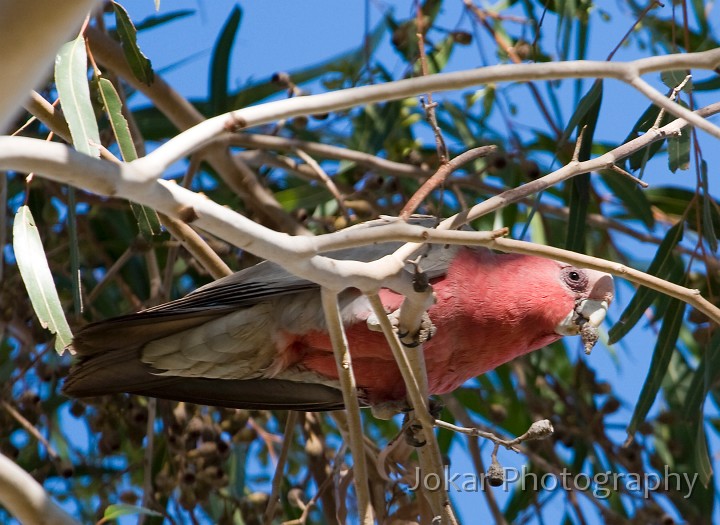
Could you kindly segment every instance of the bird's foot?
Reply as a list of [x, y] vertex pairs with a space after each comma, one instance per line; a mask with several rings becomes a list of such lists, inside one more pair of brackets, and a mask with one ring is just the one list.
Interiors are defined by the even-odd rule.
[[[405, 331], [401, 331], [399, 327], [399, 319], [400, 311], [399, 309], [387, 314], [391, 324], [397, 333], [403, 345], [407, 347], [413, 348], [430, 340], [436, 332], [436, 327], [432, 322], [427, 312], [423, 313], [419, 329], [415, 334], [411, 334]], [[373, 313], [365, 320], [369, 330], [379, 332], [383, 330], [377, 317]]]
[[426, 311], [422, 316], [420, 326], [418, 330], [414, 335], [407, 332], [401, 332], [398, 327], [396, 329], [399, 337], [403, 345], [410, 348], [414, 348], [430, 340], [434, 335], [436, 331], [436, 328]]

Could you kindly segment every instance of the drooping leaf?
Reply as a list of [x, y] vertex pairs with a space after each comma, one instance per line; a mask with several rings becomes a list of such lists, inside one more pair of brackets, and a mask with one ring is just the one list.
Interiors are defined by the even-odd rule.
[[603, 181], [611, 191], [613, 195], [623, 203], [628, 211], [628, 217], [635, 217], [639, 219], [651, 230], [655, 224], [655, 219], [649, 202], [643, 191], [638, 185], [614, 172], [608, 170], [602, 173], [602, 177]]
[[671, 172], [675, 173], [678, 169], [682, 170], [686, 170], [689, 168], [690, 160], [691, 138], [691, 134], [690, 130], [686, 129], [681, 131], [680, 134], [676, 136], [672, 136], [668, 138], [668, 166]]
[[712, 338], [707, 344], [701, 361], [694, 373], [686, 394], [684, 408], [684, 413], [687, 418], [692, 419], [702, 417], [702, 407], [707, 394], [720, 378], [720, 330], [716, 329]]
[[713, 219], [713, 203], [712, 198], [709, 193], [708, 172], [707, 161], [701, 160], [700, 166], [701, 184], [703, 189], [702, 200], [703, 213], [702, 214], [702, 234], [714, 254], [718, 249], [718, 242], [717, 233], [714, 226]]
[[[427, 54], [427, 65], [429, 74], [439, 73], [439, 72], [443, 71], [449, 60], [455, 45], [455, 39], [450, 35], [441, 41], [439, 45], [435, 46], [431, 52]], [[415, 67], [417, 76], [421, 73], [421, 64], [417, 61]]]
[[210, 88], [210, 104], [213, 115], [221, 114], [231, 109], [227, 104], [229, 95], [228, 90], [228, 81], [229, 77], [231, 53], [241, 20], [242, 16], [242, 11], [240, 7], [236, 5], [232, 10], [221, 31], [220, 35], [215, 44], [212, 54], [210, 76], [209, 82]]
[[74, 40], [62, 46], [57, 56], [55, 66], [55, 81], [62, 108], [70, 130], [74, 146], [77, 151], [98, 158], [100, 141], [98, 127], [93, 108], [91, 102], [87, 74], [87, 63], [86, 46], [84, 37], [80, 36]]
[[[675, 89], [683, 83], [688, 74], [685, 71], [673, 70], [671, 71], [665, 71], [661, 72], [661, 80], [669, 89]], [[682, 91], [689, 93], [693, 91], [692, 77], [682, 86]]]
[[693, 444], [693, 448], [694, 470], [698, 475], [703, 486], [708, 487], [713, 474], [713, 470], [707, 443], [704, 422], [700, 418], [697, 423], [698, 425], [697, 434]]
[[[646, 287], [640, 286], [635, 295], [623, 312], [619, 319], [609, 332], [609, 344], [614, 344], [627, 334], [640, 319], [644, 313], [650, 306], [659, 293]], [[681, 221], [670, 229], [659, 246], [653, 260], [648, 268], [647, 273], [661, 278], [668, 274], [674, 265], [673, 252], [675, 247], [682, 238], [685, 224]]]
[[590, 183], [590, 174], [582, 174], [573, 178], [571, 182], [570, 192], [568, 225], [566, 238], [565, 249], [581, 253], [585, 253], [587, 237], [586, 232], [586, 221], [588, 210], [591, 184]]
[[660, 329], [647, 376], [644, 383], [627, 430], [628, 436], [634, 435], [639, 425], [644, 422], [647, 414], [654, 402], [670, 362], [683, 321], [686, 303], [678, 299], [672, 299]]
[[126, 10], [118, 3], [112, 2], [116, 20], [116, 27], [117, 33], [120, 39], [124, 55], [133, 73], [137, 79], [147, 85], [151, 85], [154, 79], [154, 74], [151, 62], [142, 52], [139, 48], [137, 41], [137, 32], [135, 27]]
[[[586, 95], [582, 97], [575, 111], [571, 117], [566, 127], [560, 140], [560, 143], [565, 143], [576, 128], [579, 130], [583, 128], [583, 123], [589, 123], [597, 119], [597, 114], [593, 115], [599, 111], [599, 106], [601, 102], [603, 91], [603, 86], [602, 82], [595, 82]], [[586, 135], [582, 141], [592, 143], [592, 137]]]
[[[569, 250], [584, 253], [587, 238], [586, 231], [586, 220], [590, 199], [591, 182], [589, 174], [583, 174], [573, 178], [570, 188], [569, 211], [568, 227], [565, 246]], [[569, 136], [568, 129], [571, 133], [573, 128], [578, 128], [578, 140], [582, 140], [578, 154], [578, 160], [583, 161], [589, 159], [595, 130], [600, 112], [602, 101], [603, 86], [601, 81], [596, 81], [581, 101], [575, 113], [571, 118], [565, 133]]]
[[[107, 79], [101, 77], [98, 81], [99, 92], [119, 148], [124, 161], [129, 162], [137, 159], [137, 154], [127, 121], [122, 113], [122, 102], [112, 83]], [[140, 232], [146, 239], [161, 232], [160, 220], [156, 212], [151, 208], [130, 201], [131, 208], [136, 218]]]
[[195, 10], [189, 9], [182, 9], [176, 11], [150, 16], [135, 24], [136, 31], [138, 32], [156, 27], [172, 21], [178, 20], [195, 14]]
[[113, 504], [108, 506], [103, 514], [103, 518], [98, 523], [104, 523], [113, 520], [115, 520], [123, 516], [140, 514], [150, 516], [162, 517], [162, 514], [147, 508], [139, 506], [126, 504]]
[[13, 248], [21, 275], [35, 312], [42, 326], [56, 335], [55, 348], [58, 353], [62, 354], [71, 341], [73, 336], [64, 314], [49, 267], [41, 239], [30, 210], [27, 206], [21, 206], [15, 216], [13, 228]]
[[117, 142], [122, 157], [125, 162], [130, 162], [137, 159], [137, 155], [134, 143], [132, 139], [127, 121], [122, 113], [122, 103], [118, 94], [111, 81], [105, 78], [98, 78], [99, 93], [104, 107]]
[[[649, 130], [656, 122], [660, 112], [660, 108], [654, 105], [650, 105], [637, 120], [632, 129], [623, 142], [627, 142], [638, 137]], [[647, 162], [658, 152], [662, 149], [663, 141], [656, 141], [645, 148], [630, 155], [626, 160], [626, 168], [630, 171], [634, 171], [644, 167]], [[669, 122], [670, 118], [666, 112], [659, 125], [661, 126]]]

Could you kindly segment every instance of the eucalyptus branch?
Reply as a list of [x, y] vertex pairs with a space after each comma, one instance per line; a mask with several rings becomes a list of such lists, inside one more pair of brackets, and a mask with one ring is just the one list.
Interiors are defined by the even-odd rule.
[[25, 525], [41, 525], [49, 523], [61, 525], [80, 525], [51, 499], [42, 486], [25, 471], [4, 455], [0, 453], [0, 501], [12, 515]]
[[185, 223], [174, 219], [164, 214], [159, 214], [163, 225], [174, 238], [176, 238], [209, 273], [215, 279], [230, 275], [232, 271], [227, 265], [193, 229]]
[[[201, 123], [205, 118], [188, 100], [177, 92], [156, 73], [153, 83], [149, 86], [137, 78], [128, 65], [120, 45], [96, 27], [88, 27], [85, 33], [96, 60], [148, 97], [157, 108], [180, 130], [186, 130]], [[234, 157], [221, 145], [214, 145], [204, 152], [207, 160], [230, 188], [242, 198], [253, 211], [283, 231], [296, 234], [309, 233], [283, 210], [273, 195], [261, 185], [256, 176], [242, 160]]]
[[334, 182], [315, 159], [301, 149], [297, 149], [296, 154], [312, 169], [316, 176], [326, 187], [331, 194], [335, 199], [339, 207], [347, 219], [350, 221], [354, 220], [352, 215], [347, 208], [343, 196], [338, 189]]
[[720, 139], [720, 128], [664, 96], [641, 79], [640, 75], [658, 71], [695, 68], [712, 70], [720, 65], [720, 48], [697, 53], [679, 54], [645, 58], [630, 62], [569, 61], [525, 64], [499, 65], [452, 73], [444, 73], [315, 95], [287, 99], [242, 109], [208, 119], [179, 134], [142, 159], [137, 160], [151, 177], [159, 177], [170, 165], [209, 143], [229, 131], [237, 131], [287, 118], [342, 110], [361, 105], [416, 96], [432, 91], [455, 90], [483, 84], [502, 82], [523, 82], [533, 80], [555, 80], [565, 78], [613, 78], [627, 83], [640, 91], [662, 108]]
[[355, 484], [357, 498], [358, 516], [361, 525], [370, 525], [373, 521], [373, 515], [368, 488], [368, 477], [366, 457], [364, 451], [363, 431], [356, 383], [352, 367], [351, 357], [346, 336], [343, 325], [339, 308], [337, 293], [326, 288], [322, 288], [321, 295], [324, 315], [332, 344], [344, 403], [347, 413], [347, 418], [350, 447], [353, 456]]
[[[39, 173], [49, 178], [102, 194], [122, 196], [188, 222], [194, 221], [197, 226], [239, 247], [282, 265], [293, 273], [335, 290], [347, 287], [351, 276], [353, 286], [364, 292], [372, 292], [386, 286], [409, 297], [413, 294], [412, 283], [402, 277], [400, 273], [409, 257], [425, 242], [489, 246], [499, 250], [534, 254], [608, 272], [683, 300], [694, 306], [720, 324], [720, 309], [705, 300], [699, 293], [616, 263], [563, 250], [505, 239], [497, 239], [503, 232], [469, 232], [432, 230], [394, 220], [381, 227], [371, 228], [363, 225], [316, 237], [291, 236], [268, 229], [204, 197], [165, 180], [151, 181], [139, 177], [135, 163], [115, 165], [81, 154], [63, 145], [21, 137], [0, 137], [0, 168]], [[337, 249], [370, 244], [385, 241], [405, 241], [413, 244], [404, 246], [393, 254], [369, 263], [346, 260], [340, 261], [316, 254]], [[439, 228], [450, 228], [518, 200], [538, 189], [532, 182], [518, 188], [509, 190], [478, 205], [461, 217], [456, 216], [442, 222]], [[596, 159], [568, 166], [542, 178], [540, 186], [549, 187], [548, 179], [563, 180], [580, 169], [590, 169], [614, 161], [619, 151], [627, 150], [627, 144]], [[677, 126], [682, 126], [682, 122], [674, 121]]]
[[[414, 417], [422, 424], [420, 431], [426, 443], [418, 452], [424, 474], [433, 473], [443, 478], [443, 466], [439, 446], [433, 430], [434, 419], [428, 409], [427, 380], [422, 349], [418, 347], [413, 359], [409, 358], [408, 353], [409, 348], [402, 343], [390, 320], [385, 312], [382, 302], [377, 294], [370, 294], [368, 298], [373, 312], [385, 336], [402, 376], [405, 385], [408, 400], [413, 410]], [[447, 493], [438, 489], [429, 493], [434, 517], [440, 516], [443, 524], [452, 524], [457, 522], [449, 502]]]
[[552, 434], [554, 430], [549, 420], [545, 419], [534, 422], [528, 430], [520, 436], [510, 439], [503, 439], [492, 432], [483, 430], [477, 427], [462, 427], [439, 420], [435, 420], [435, 426], [459, 433], [474, 437], [480, 437], [491, 441], [497, 446], [502, 446], [509, 450], [520, 452], [517, 446], [526, 441], [539, 439], [543, 439]]
[[453, 172], [467, 163], [471, 162], [479, 158], [488, 156], [497, 151], [497, 146], [481, 146], [467, 151], [442, 164], [438, 169], [415, 193], [407, 202], [401, 211], [399, 215], [403, 219], [407, 220], [410, 216], [432, 191], [442, 184]]

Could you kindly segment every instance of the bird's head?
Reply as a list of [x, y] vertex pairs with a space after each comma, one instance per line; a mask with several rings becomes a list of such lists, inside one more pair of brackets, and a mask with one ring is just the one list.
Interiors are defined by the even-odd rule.
[[605, 318], [608, 308], [614, 297], [614, 283], [610, 274], [594, 270], [578, 268], [560, 263], [562, 266], [559, 273], [562, 284], [575, 299], [573, 309], [567, 313], [566, 317], [556, 325], [555, 332], [561, 336], [582, 334], [584, 339], [593, 335]]

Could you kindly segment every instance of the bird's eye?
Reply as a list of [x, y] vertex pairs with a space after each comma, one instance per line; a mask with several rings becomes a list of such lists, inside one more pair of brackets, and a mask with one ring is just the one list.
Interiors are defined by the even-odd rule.
[[563, 277], [566, 284], [573, 290], [577, 292], [583, 292], [588, 283], [588, 278], [585, 272], [576, 268], [570, 267], [563, 268]]

